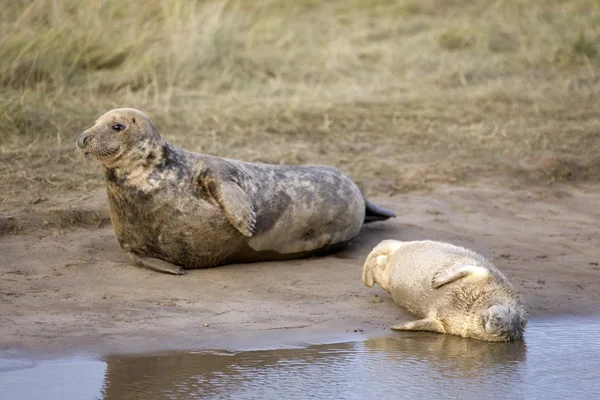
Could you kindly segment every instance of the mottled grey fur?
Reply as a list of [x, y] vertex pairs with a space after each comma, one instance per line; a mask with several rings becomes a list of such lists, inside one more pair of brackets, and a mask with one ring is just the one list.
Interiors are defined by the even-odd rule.
[[81, 151], [101, 162], [106, 180], [111, 220], [121, 248], [139, 265], [164, 272], [179, 274], [185, 269], [212, 267], [228, 263], [296, 258], [333, 250], [344, 245], [358, 233], [363, 223], [395, 216], [393, 212], [380, 208], [367, 201], [349, 177], [335, 168], [323, 166], [292, 166], [251, 163], [185, 151], [168, 143], [147, 116], [135, 109], [116, 109], [105, 114], [89, 129], [80, 135], [78, 142]]
[[363, 268], [362, 281], [368, 287], [372, 287], [375, 283], [391, 294], [394, 302], [417, 316], [419, 320], [394, 326], [393, 330], [418, 330], [445, 333], [491, 341], [508, 341], [521, 339], [526, 327], [528, 317], [520, 298], [506, 277], [490, 262], [480, 255], [468, 249], [447, 243], [426, 240], [405, 242], [393, 240], [384, 240], [376, 246], [368, 256]]

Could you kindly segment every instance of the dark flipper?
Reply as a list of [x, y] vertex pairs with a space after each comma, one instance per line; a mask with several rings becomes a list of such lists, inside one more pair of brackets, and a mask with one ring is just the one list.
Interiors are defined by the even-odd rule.
[[364, 223], [368, 223], [377, 221], [381, 221], [396, 217], [396, 214], [392, 211], [378, 206], [370, 201], [365, 199], [366, 205], [366, 212], [365, 216]]

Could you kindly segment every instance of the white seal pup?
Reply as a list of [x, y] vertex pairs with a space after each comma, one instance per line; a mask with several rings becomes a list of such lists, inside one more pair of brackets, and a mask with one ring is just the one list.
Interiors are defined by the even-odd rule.
[[107, 185], [110, 216], [120, 247], [137, 265], [167, 273], [180, 274], [186, 269], [213, 267], [229, 263], [291, 259], [338, 250], [356, 236], [364, 223], [395, 217], [394, 213], [379, 207], [365, 199], [357, 185], [346, 175], [335, 168], [324, 166], [288, 166], [245, 162], [191, 152], [173, 146], [162, 137], [152, 121], [141, 111], [126, 108], [111, 110], [99, 118], [94, 125], [79, 136], [77, 143], [80, 150], [101, 163]]
[[394, 240], [383, 240], [369, 254], [363, 266], [362, 281], [370, 289], [376, 282], [383, 289], [390, 293], [395, 303], [417, 316], [419, 320], [392, 326], [393, 330], [429, 331], [456, 335], [490, 341], [510, 341], [522, 339], [527, 324], [528, 316], [519, 296], [505, 276], [490, 262], [480, 255], [468, 249], [447, 243], [427, 240], [405, 242]]

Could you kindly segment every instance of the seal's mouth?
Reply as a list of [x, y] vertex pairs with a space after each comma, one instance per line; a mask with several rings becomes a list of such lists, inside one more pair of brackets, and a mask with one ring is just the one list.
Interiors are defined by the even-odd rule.
[[82, 148], [78, 146], [77, 148], [78, 152], [82, 154], [86, 157], [91, 157], [89, 149], [82, 149]]
[[103, 164], [109, 163], [115, 161], [115, 157], [117, 159], [120, 153], [120, 148], [108, 149], [105, 148], [99, 149], [94, 146], [89, 147], [91, 148], [81, 149], [79, 150], [85, 157], [99, 162]]

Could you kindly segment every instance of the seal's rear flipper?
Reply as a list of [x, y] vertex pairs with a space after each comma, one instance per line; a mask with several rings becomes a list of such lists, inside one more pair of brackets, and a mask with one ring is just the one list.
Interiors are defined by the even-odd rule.
[[365, 285], [370, 288], [377, 282], [384, 290], [388, 291], [389, 279], [389, 272], [387, 270], [391, 255], [402, 246], [403, 242], [391, 239], [381, 241], [369, 254], [363, 265], [362, 280]]
[[136, 265], [156, 271], [176, 275], [180, 275], [184, 274], [184, 269], [178, 266], [168, 262], [156, 258], [140, 256], [130, 252], [126, 254], [133, 260]]
[[446, 333], [442, 324], [438, 321], [434, 319], [427, 319], [423, 319], [405, 323], [392, 326], [391, 329], [398, 331], [425, 331], [442, 333]]
[[368, 223], [377, 221], [381, 221], [396, 217], [396, 214], [392, 211], [381, 207], [365, 199], [366, 207], [366, 212], [365, 216], [364, 223]]
[[456, 265], [446, 269], [437, 272], [432, 279], [432, 288], [436, 289], [447, 284], [464, 278], [471, 277], [470, 281], [479, 280], [486, 278], [490, 275], [490, 271], [486, 268], [480, 266], [467, 264], [463, 264], [459, 265]]
[[386, 254], [381, 254], [377, 251], [373, 251], [368, 257], [363, 266], [362, 279], [364, 285], [370, 288], [376, 283], [376, 275], [374, 269], [380, 267], [378, 268], [384, 269], [383, 266], [388, 262], [388, 258]]

